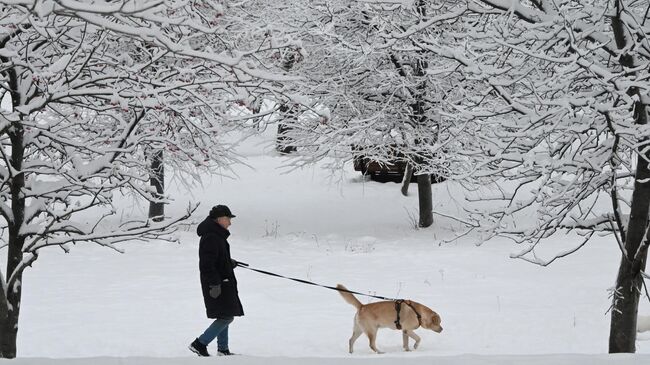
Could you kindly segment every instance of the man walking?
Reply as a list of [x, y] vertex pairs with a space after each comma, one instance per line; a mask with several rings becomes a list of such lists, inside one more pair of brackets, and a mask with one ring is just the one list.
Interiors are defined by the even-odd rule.
[[207, 218], [197, 226], [197, 233], [200, 237], [199, 250], [199, 264], [201, 285], [207, 317], [215, 320], [203, 333], [190, 344], [189, 349], [200, 356], [210, 356], [206, 348], [216, 337], [219, 355], [233, 355], [229, 350], [228, 337], [228, 329], [235, 316], [244, 316], [243, 309], [238, 294], [237, 283], [233, 270], [237, 263], [230, 256], [230, 247], [227, 239], [230, 234], [228, 229], [231, 224], [231, 219], [235, 217], [226, 205], [217, 205], [212, 208]]

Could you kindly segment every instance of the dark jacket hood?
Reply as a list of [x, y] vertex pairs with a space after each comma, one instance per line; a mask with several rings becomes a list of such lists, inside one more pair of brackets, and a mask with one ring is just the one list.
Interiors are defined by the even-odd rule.
[[208, 217], [197, 226], [197, 235], [201, 237], [211, 233], [216, 234], [226, 239], [229, 237], [230, 233], [227, 229], [224, 228], [209, 217]]

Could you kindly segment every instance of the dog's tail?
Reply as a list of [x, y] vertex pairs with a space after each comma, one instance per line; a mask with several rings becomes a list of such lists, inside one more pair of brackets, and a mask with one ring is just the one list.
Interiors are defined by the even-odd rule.
[[339, 293], [343, 298], [346, 302], [354, 306], [357, 310], [361, 308], [363, 305], [353, 294], [349, 293], [347, 288], [341, 284], [337, 284], [336, 288], [339, 289]]

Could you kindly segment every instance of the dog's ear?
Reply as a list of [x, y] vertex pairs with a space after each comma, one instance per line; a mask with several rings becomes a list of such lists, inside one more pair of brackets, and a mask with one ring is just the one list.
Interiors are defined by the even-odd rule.
[[432, 324], [435, 325], [440, 325], [441, 321], [441, 320], [440, 316], [436, 313], [434, 312], [432, 316]]

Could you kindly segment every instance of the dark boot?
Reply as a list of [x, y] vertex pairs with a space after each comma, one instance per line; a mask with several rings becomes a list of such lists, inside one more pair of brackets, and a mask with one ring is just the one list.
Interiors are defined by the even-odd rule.
[[202, 344], [197, 338], [190, 344], [188, 348], [199, 356], [204, 357], [210, 356], [210, 354], [208, 353], [206, 345]]

